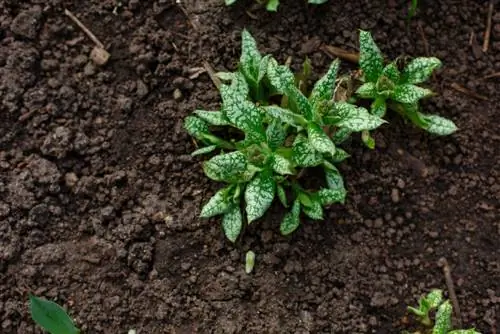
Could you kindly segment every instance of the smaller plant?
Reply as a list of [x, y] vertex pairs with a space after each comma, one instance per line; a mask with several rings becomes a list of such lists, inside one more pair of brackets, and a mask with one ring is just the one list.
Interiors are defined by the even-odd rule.
[[[277, 11], [280, 1], [278, 0], [256, 0], [257, 2], [262, 4], [266, 4], [266, 9], [269, 11]], [[308, 0], [308, 3], [313, 4], [322, 4], [328, 1], [329, 0]], [[230, 5], [234, 4], [237, 0], [225, 0], [225, 4], [229, 6]]]
[[42, 299], [30, 294], [29, 296], [30, 306], [30, 310], [32, 318], [38, 325], [51, 334], [78, 334], [80, 332], [64, 309], [56, 303], [48, 300]]
[[[461, 329], [457, 330], [451, 330], [451, 324], [452, 306], [449, 300], [443, 300], [443, 295], [442, 290], [437, 289], [433, 290], [425, 296], [420, 298], [418, 308], [408, 306], [408, 311], [417, 316], [421, 324], [430, 329], [423, 333], [436, 334], [482, 334], [472, 329], [465, 330]], [[430, 315], [432, 311], [436, 311], [435, 316], [435, 321], [433, 322]], [[422, 333], [420, 332], [415, 332], [414, 334]]]
[[419, 101], [435, 94], [430, 90], [417, 85], [428, 80], [433, 71], [441, 66], [441, 61], [434, 57], [423, 57], [415, 58], [400, 71], [396, 60], [384, 66], [384, 58], [369, 32], [360, 31], [360, 67], [363, 72], [363, 83], [356, 91], [359, 98], [373, 100], [371, 107], [371, 113], [383, 118], [388, 107], [411, 121], [417, 126], [437, 135], [448, 135], [458, 130], [453, 122], [440, 116], [420, 113]]

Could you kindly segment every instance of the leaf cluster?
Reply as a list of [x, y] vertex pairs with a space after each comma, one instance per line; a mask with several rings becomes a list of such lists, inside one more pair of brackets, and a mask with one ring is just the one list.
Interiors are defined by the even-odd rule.
[[[451, 318], [453, 310], [449, 300], [444, 300], [442, 291], [436, 288], [426, 295], [420, 298], [418, 308], [408, 306], [408, 311], [409, 311], [419, 318], [420, 322], [425, 326], [431, 328], [429, 333], [436, 334], [481, 334], [473, 329], [462, 330], [464, 329], [454, 330], [451, 329]], [[430, 313], [435, 311], [435, 320], [432, 322]]]
[[[352, 85], [350, 77], [337, 78], [340, 63], [337, 59], [331, 64], [326, 74], [309, 90], [306, 84], [311, 65], [306, 61], [303, 72], [295, 75], [288, 66], [279, 64], [271, 55], [261, 55], [253, 38], [245, 29], [242, 33], [242, 50], [238, 70], [233, 73], [218, 73], [224, 83], [219, 88], [222, 100], [221, 109], [216, 111], [197, 110], [185, 119], [185, 129], [203, 146], [191, 154], [197, 155], [215, 152], [219, 153], [203, 163], [204, 172], [210, 179], [227, 184], [206, 203], [201, 212], [201, 217], [208, 218], [222, 214], [222, 227], [228, 239], [235, 242], [244, 226], [244, 220], [249, 224], [262, 217], [271, 205], [275, 197], [289, 210], [281, 222], [280, 230], [283, 235], [288, 235], [299, 226], [301, 213], [314, 220], [323, 220], [325, 207], [335, 203], [344, 203], [346, 195], [343, 178], [335, 165], [350, 156], [339, 145], [353, 133], [361, 133], [364, 141], [370, 146], [374, 147], [374, 141], [368, 133], [386, 122], [381, 118], [386, 112], [377, 107], [386, 106], [388, 100], [394, 100], [409, 105], [416, 105], [420, 98], [428, 95], [426, 90], [414, 85], [427, 77], [435, 66], [433, 61], [418, 61], [422, 66], [409, 65], [407, 70], [395, 77], [396, 72], [393, 67], [383, 67], [383, 60], [369, 33], [361, 32], [361, 67], [364, 73], [364, 83], [356, 90], [359, 97], [376, 99], [370, 111], [348, 102], [355, 96], [343, 87]], [[323, 171], [325, 186], [315, 189], [305, 189], [299, 182], [304, 170], [313, 167]], [[226, 133], [232, 134], [231, 139], [224, 139], [216, 135], [221, 127], [228, 129]], [[425, 127], [428, 131], [438, 129], [439, 124]], [[442, 129], [433, 132], [443, 134], [451, 131]], [[437, 118], [427, 116], [429, 123]], [[415, 97], [422, 89], [425, 93]], [[390, 81], [392, 85], [382, 86]]]

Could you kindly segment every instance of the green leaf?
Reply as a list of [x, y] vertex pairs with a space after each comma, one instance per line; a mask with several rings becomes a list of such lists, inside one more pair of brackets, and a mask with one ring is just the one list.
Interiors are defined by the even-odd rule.
[[203, 139], [203, 134], [209, 133], [209, 128], [207, 123], [201, 119], [197, 117], [193, 116], [187, 116], [184, 121], [184, 127], [187, 132], [193, 137], [200, 140]]
[[224, 188], [215, 193], [210, 199], [204, 206], [201, 211], [200, 216], [202, 218], [208, 218], [222, 214], [226, 213], [229, 209], [232, 203], [231, 196], [235, 189], [233, 185]]
[[269, 106], [264, 106], [263, 108], [265, 112], [274, 118], [279, 119], [283, 122], [290, 125], [297, 127], [305, 127], [307, 124], [307, 120], [302, 116], [294, 113], [289, 110], [273, 105]]
[[211, 145], [209, 146], [203, 147], [198, 149], [191, 153], [191, 156], [194, 156], [201, 155], [209, 153], [213, 151], [217, 148], [217, 145]]
[[283, 65], [279, 65], [275, 59], [271, 57], [268, 62], [267, 75], [272, 86], [283, 95], [290, 87], [294, 86], [295, 79], [293, 74], [289, 67]]
[[280, 120], [276, 119], [273, 119], [267, 128], [266, 131], [267, 142], [272, 151], [282, 146], [286, 138], [287, 134], [285, 129], [283, 125]]
[[345, 141], [351, 136], [352, 132], [352, 131], [346, 128], [338, 128], [332, 137], [332, 141], [337, 145], [340, 144]]
[[370, 33], [366, 31], [360, 30], [360, 56], [359, 63], [362, 70], [364, 74], [366, 81], [371, 82], [376, 82], [378, 79], [383, 69], [383, 57], [381, 52], [378, 47], [375, 43]]
[[310, 123], [308, 127], [308, 135], [311, 146], [317, 151], [326, 154], [333, 156], [335, 153], [335, 145], [322, 129], [321, 127], [314, 123]]
[[288, 204], [285, 190], [284, 189], [281, 185], [278, 184], [277, 187], [277, 191], [278, 197], [280, 201], [284, 207], [288, 207]]
[[370, 149], [374, 149], [376, 145], [374, 138], [371, 136], [369, 131], [368, 130], [364, 130], [363, 132], [362, 130], [361, 138], [366, 147], [367, 147]]
[[316, 83], [310, 95], [309, 100], [314, 109], [315, 105], [316, 106], [319, 101], [331, 100], [333, 96], [333, 92], [338, 71], [340, 62], [337, 58], [331, 65], [329, 69], [325, 75], [320, 79]]
[[309, 101], [302, 93], [299, 89], [293, 86], [288, 89], [286, 93], [289, 99], [290, 109], [294, 110], [305, 117], [309, 121], [313, 120], [313, 109]]
[[236, 182], [240, 180], [242, 174], [247, 171], [248, 163], [247, 157], [242, 153], [238, 151], [234, 152], [218, 155], [205, 162], [203, 165], [204, 173], [210, 178], [216, 181]]
[[241, 231], [243, 224], [241, 211], [239, 205], [235, 203], [229, 209], [224, 215], [222, 221], [222, 225], [224, 232], [226, 236], [230, 241], [234, 243], [238, 237]]
[[437, 115], [428, 115], [419, 113], [420, 118], [424, 119], [427, 123], [427, 125], [424, 129], [433, 134], [440, 135], [438, 136], [450, 135], [458, 130], [457, 126], [452, 121]]
[[257, 81], [259, 83], [265, 76], [266, 75], [268, 66], [269, 60], [271, 57], [271, 55], [265, 55], [261, 60], [259, 66]]
[[422, 83], [428, 80], [434, 70], [441, 67], [441, 62], [438, 58], [432, 57], [427, 58], [425, 57], [421, 57], [412, 60], [405, 68], [402, 75], [402, 82], [410, 84], [417, 84]]
[[375, 82], [369, 82], [365, 83], [357, 89], [356, 94], [360, 97], [366, 99], [375, 99], [378, 95], [376, 84]]
[[398, 83], [400, 79], [401, 75], [401, 74], [396, 63], [392, 62], [384, 67], [383, 71], [382, 71], [381, 75], [384, 76], [394, 83]]
[[378, 96], [389, 97], [392, 95], [396, 87], [395, 83], [385, 76], [380, 76], [376, 84], [376, 87]]
[[73, 322], [64, 309], [54, 302], [39, 298], [31, 294], [29, 294], [31, 316], [34, 321], [45, 330], [52, 334], [78, 334], [79, 330], [75, 326]]
[[292, 157], [294, 163], [299, 166], [306, 167], [313, 167], [318, 165], [322, 163], [323, 159], [322, 155], [312, 147], [308, 139], [302, 135], [298, 135], [295, 140], [293, 144], [292, 149], [293, 154]]
[[355, 106], [345, 102], [340, 102], [336, 104], [336, 108], [339, 110], [338, 114], [341, 118], [339, 122], [335, 124], [341, 127], [346, 128], [353, 132], [357, 132], [365, 130], [372, 130], [377, 128], [384, 123], [387, 123], [383, 119], [377, 116], [371, 114], [364, 108]]
[[340, 173], [338, 169], [332, 165], [330, 168], [325, 168], [325, 176], [327, 184], [329, 189], [341, 192], [343, 192], [345, 198], [346, 192], [346, 190], [344, 184], [343, 178]]
[[482, 334], [474, 329], [468, 329], [466, 330], [453, 330], [448, 332], [447, 334]]
[[293, 204], [290, 212], [286, 214], [280, 226], [280, 231], [282, 235], [288, 235], [293, 232], [297, 229], [300, 223], [300, 203], [298, 199], [296, 199]]
[[263, 216], [270, 206], [274, 198], [276, 184], [270, 173], [263, 172], [256, 175], [247, 186], [245, 191], [246, 211], [248, 224]]
[[[233, 78], [230, 85], [229, 86], [231, 89], [233, 95], [238, 97], [238, 99], [245, 99], [248, 97], [249, 91], [249, 85], [243, 73], [242, 73], [238, 71], [238, 72], [233, 73]], [[222, 97], [222, 93], [221, 91], [221, 95]]]
[[381, 118], [384, 117], [387, 109], [386, 100], [384, 97], [379, 97], [375, 99], [375, 100], [371, 105], [370, 113], [374, 115]]
[[345, 201], [346, 193], [345, 189], [329, 189], [323, 188], [325, 189], [321, 189], [318, 193], [319, 199], [321, 203], [323, 206], [328, 205], [335, 203], [342, 203], [342, 205]]
[[228, 119], [224, 116], [222, 112], [218, 111], [195, 110], [194, 112], [199, 118], [212, 125], [219, 126], [225, 126], [230, 124]]
[[337, 162], [335, 163], [341, 162], [350, 157], [350, 155], [344, 150], [338, 147], [336, 147], [336, 150], [334, 156], [332, 157], [332, 161]]
[[272, 11], [276, 12], [278, 8], [279, 4], [279, 0], [268, 0], [268, 2], [266, 6], [266, 8], [268, 11]]
[[256, 105], [240, 95], [232, 86], [222, 85], [220, 89], [223, 103], [222, 111], [225, 117], [236, 127], [245, 132], [248, 141], [259, 143], [265, 141], [265, 133], [262, 121], [264, 116]]
[[391, 95], [392, 99], [398, 102], [408, 104], [412, 104], [417, 102], [421, 99], [433, 95], [433, 92], [431, 90], [410, 84], [404, 84], [396, 86], [396, 87]]
[[321, 201], [318, 196], [312, 196], [310, 197], [311, 201], [311, 205], [307, 207], [302, 207], [302, 211], [309, 217], [312, 219], [317, 220], [322, 220], [324, 219], [323, 214], [323, 209]]
[[281, 175], [294, 175], [295, 173], [293, 169], [293, 166], [291, 161], [279, 154], [275, 153], [274, 152], [271, 158], [271, 166], [273, 170], [277, 173]]
[[447, 300], [441, 304], [438, 308], [435, 318], [435, 322], [432, 334], [447, 334], [451, 327], [451, 321], [452, 307], [450, 302]]
[[255, 263], [255, 253], [251, 250], [246, 253], [245, 262], [245, 272], [248, 274], [250, 274], [253, 270]]
[[248, 31], [244, 29], [241, 36], [242, 38], [242, 50], [239, 67], [242, 72], [245, 76], [247, 78], [254, 82], [258, 81], [259, 70], [262, 57], [257, 47], [256, 41]]

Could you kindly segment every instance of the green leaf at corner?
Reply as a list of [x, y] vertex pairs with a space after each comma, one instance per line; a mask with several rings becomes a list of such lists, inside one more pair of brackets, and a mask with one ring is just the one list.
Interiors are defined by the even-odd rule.
[[268, 11], [272, 11], [276, 12], [278, 8], [279, 4], [279, 0], [268, 0], [268, 2], [266, 6], [266, 8]]
[[281, 223], [280, 227], [280, 231], [282, 235], [288, 235], [296, 230], [300, 224], [300, 207], [301, 209], [300, 203], [298, 199], [296, 199], [293, 204], [290, 212], [287, 213]]
[[310, 205], [308, 206], [304, 206], [302, 207], [302, 211], [310, 218], [316, 220], [323, 220], [323, 216], [324, 214], [322, 204], [320, 199], [318, 195], [314, 194], [310, 196]]
[[419, 113], [420, 118], [421, 118], [427, 122], [427, 124], [424, 129], [433, 134], [441, 136], [450, 135], [458, 130], [457, 126], [452, 121], [437, 115], [427, 115]]
[[31, 294], [29, 295], [30, 305], [30, 310], [32, 318], [35, 322], [45, 330], [52, 334], [78, 334], [79, 330], [75, 326], [73, 322], [64, 309], [54, 302], [39, 298]]
[[275, 58], [271, 57], [268, 62], [267, 73], [270, 82], [272, 86], [282, 94], [288, 91], [288, 89], [294, 85], [295, 79], [293, 74], [289, 67], [283, 65], [279, 65]]
[[438, 308], [435, 318], [435, 322], [432, 334], [447, 334], [451, 327], [451, 321], [452, 307], [450, 302], [447, 300], [441, 304]]
[[275, 182], [270, 173], [265, 172], [261, 172], [252, 179], [247, 186], [245, 192], [245, 196], [247, 219], [248, 223], [250, 223], [264, 215], [264, 214], [270, 206], [274, 198], [276, 185]]
[[222, 221], [222, 227], [226, 236], [230, 241], [234, 243], [238, 237], [240, 233], [242, 228], [243, 222], [241, 211], [238, 203], [234, 203], [224, 215]]
[[383, 57], [381, 52], [369, 32], [361, 30], [360, 33], [360, 56], [359, 63], [362, 70], [364, 74], [366, 81], [371, 82], [376, 82], [381, 73], [383, 69]]
[[236, 182], [239, 181], [239, 177], [247, 170], [248, 162], [247, 157], [242, 153], [237, 151], [234, 152], [223, 154], [218, 155], [205, 162], [203, 165], [204, 173], [210, 178], [216, 181]]
[[317, 151], [323, 153], [328, 154], [332, 157], [335, 153], [335, 145], [328, 136], [321, 128], [320, 126], [314, 123], [310, 123], [308, 126], [308, 135], [311, 146]]
[[195, 116], [187, 116], [184, 121], [184, 129], [193, 137], [197, 139], [201, 139], [203, 138], [203, 134], [209, 133], [209, 128], [207, 123], [201, 119]]
[[410, 84], [404, 84], [396, 86], [390, 97], [395, 101], [406, 104], [412, 104], [417, 102], [421, 99], [433, 95], [433, 92], [431, 90]]
[[277, 173], [281, 175], [291, 175], [295, 174], [293, 167], [292, 162], [283, 156], [277, 153], [273, 153], [272, 157], [271, 158], [271, 166], [273, 170]]
[[329, 189], [323, 188], [325, 189], [321, 189], [318, 193], [319, 199], [321, 203], [323, 206], [328, 205], [335, 203], [342, 203], [342, 205], [345, 201], [346, 193], [345, 189]]
[[234, 189], [233, 185], [224, 188], [215, 193], [203, 207], [200, 214], [200, 218], [209, 218], [218, 215], [226, 213], [228, 210], [232, 201], [231, 197]]
[[433, 71], [441, 66], [441, 62], [438, 58], [432, 57], [420, 57], [415, 59], [414, 59], [407, 65], [403, 71], [402, 78], [402, 82], [410, 84], [418, 84], [427, 81], [431, 75]]
[[258, 79], [258, 75], [260, 64], [262, 57], [257, 47], [256, 41], [248, 31], [244, 29], [241, 36], [242, 38], [242, 51], [240, 59], [240, 69], [246, 78], [250, 79], [256, 83]]
[[331, 65], [329, 69], [325, 75], [320, 79], [316, 83], [310, 95], [309, 100], [314, 108], [320, 101], [331, 100], [333, 95], [333, 92], [338, 71], [340, 62], [337, 58]]
[[295, 140], [292, 147], [292, 151], [293, 153], [292, 158], [294, 163], [299, 166], [306, 167], [313, 167], [318, 165], [322, 163], [323, 159], [322, 155], [316, 150], [312, 147], [308, 139], [302, 135], [298, 135]]

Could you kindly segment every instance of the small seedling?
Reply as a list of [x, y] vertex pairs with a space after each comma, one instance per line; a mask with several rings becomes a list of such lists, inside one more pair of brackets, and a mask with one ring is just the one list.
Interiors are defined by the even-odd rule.
[[255, 253], [251, 250], [246, 253], [245, 264], [245, 272], [248, 274], [250, 274], [253, 270], [255, 263]]
[[[419, 320], [422, 325], [429, 328], [425, 333], [434, 334], [481, 334], [473, 329], [463, 330], [464, 329], [456, 330], [451, 330], [451, 318], [453, 309], [451, 303], [447, 300], [443, 300], [443, 294], [441, 290], [436, 289], [431, 291], [428, 295], [420, 298], [418, 308], [408, 306], [408, 311], [414, 314]], [[435, 316], [435, 322], [432, 321], [430, 313], [436, 311]], [[421, 332], [416, 332], [412, 334], [423, 333]]]
[[51, 334], [76, 334], [80, 333], [79, 329], [75, 327], [74, 323], [64, 309], [54, 302], [39, 298], [31, 294], [29, 295], [30, 305], [30, 310], [32, 318], [38, 325]]
[[417, 126], [437, 135], [450, 135], [458, 129], [453, 122], [440, 116], [420, 113], [419, 101], [434, 95], [432, 91], [417, 85], [427, 81], [434, 70], [441, 66], [441, 61], [434, 57], [420, 57], [413, 60], [400, 71], [396, 61], [385, 65], [383, 55], [375, 43], [370, 33], [365, 31], [360, 31], [360, 66], [363, 73], [363, 84], [358, 88], [356, 93], [360, 98], [373, 100], [371, 107], [371, 113], [383, 118], [388, 107], [411, 121]]

